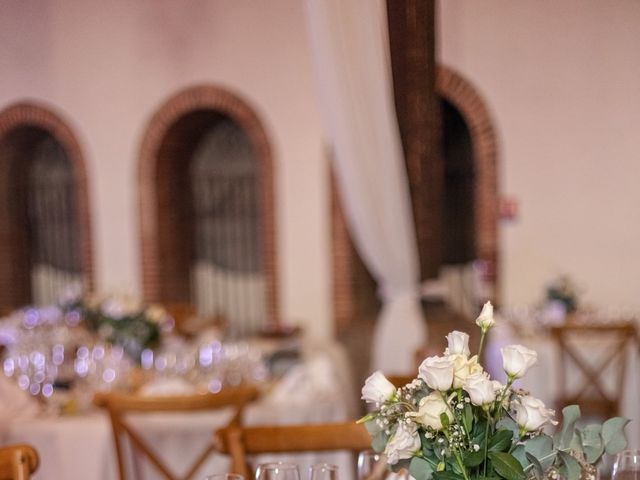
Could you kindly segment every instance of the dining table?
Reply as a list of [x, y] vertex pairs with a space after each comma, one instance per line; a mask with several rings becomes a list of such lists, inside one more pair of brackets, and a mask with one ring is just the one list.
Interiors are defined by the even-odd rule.
[[[309, 343], [303, 347], [302, 360], [279, 379], [271, 384], [260, 398], [244, 409], [243, 422], [248, 425], [279, 425], [336, 422], [354, 418], [356, 411], [356, 398], [350, 394], [353, 385], [345, 352], [336, 343]], [[105, 412], [93, 409], [81, 413], [36, 415], [5, 421], [0, 427], [0, 444], [25, 443], [33, 445], [40, 455], [41, 465], [34, 478], [38, 480], [116, 480], [118, 476], [117, 461], [109, 418]], [[175, 472], [182, 472], [211, 440], [214, 432], [228, 423], [233, 415], [232, 408], [213, 411], [188, 413], [150, 413], [131, 415], [130, 422], [150, 445]], [[339, 465], [342, 480], [352, 478], [353, 463], [351, 456], [344, 452], [287, 455], [269, 455], [254, 459], [256, 464], [274, 460], [293, 461], [298, 464], [303, 475], [312, 464], [322, 462]], [[195, 478], [204, 478], [206, 474], [223, 473], [229, 471], [229, 458], [213, 452]], [[128, 466], [140, 473], [139, 477], [151, 480], [163, 477], [147, 462], [134, 461]]]

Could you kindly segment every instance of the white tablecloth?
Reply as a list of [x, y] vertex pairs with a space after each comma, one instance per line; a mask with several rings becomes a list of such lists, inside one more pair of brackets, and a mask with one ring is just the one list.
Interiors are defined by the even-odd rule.
[[[23, 442], [34, 445], [41, 457], [41, 466], [35, 480], [117, 480], [117, 466], [109, 418], [102, 411], [89, 414], [51, 418], [23, 419], [0, 426], [0, 444]], [[245, 422], [250, 425], [310, 423], [342, 421], [353, 417], [353, 400], [344, 392], [351, 392], [344, 383], [350, 381], [348, 367], [340, 350], [334, 348], [312, 348], [307, 350], [305, 365], [315, 371], [300, 369], [290, 385], [281, 385], [270, 394], [245, 409]], [[213, 431], [226, 425], [232, 414], [231, 409], [217, 412], [143, 415], [131, 418], [131, 422], [155, 450], [163, 452], [161, 456], [176, 473], [183, 473], [185, 469], [210, 441]], [[310, 454], [284, 457], [265, 456], [256, 460], [262, 462], [277, 458], [294, 460], [300, 465], [302, 478], [306, 478], [306, 471], [311, 464], [321, 462], [335, 463], [341, 468], [341, 478], [351, 478], [352, 458], [344, 453]], [[228, 458], [215, 453], [198, 474], [203, 477], [207, 474], [228, 472]], [[162, 478], [146, 463], [143, 469], [145, 479]], [[300, 385], [311, 381], [315, 382], [314, 389], [310, 384]]]
[[[542, 333], [538, 334], [519, 335], [507, 324], [503, 323], [498, 325], [492, 330], [486, 353], [487, 368], [493, 377], [504, 382], [506, 376], [502, 370], [500, 347], [512, 344], [521, 344], [538, 352], [538, 362], [522, 379], [516, 382], [515, 386], [528, 390], [532, 395], [541, 399], [548, 406], [552, 408], [558, 395], [558, 384], [560, 372], [558, 361], [558, 350], [550, 335]], [[640, 448], [640, 356], [636, 342], [629, 342], [626, 354], [627, 368], [624, 381], [625, 388], [622, 400], [622, 415], [632, 420], [626, 429], [630, 448]], [[609, 343], [598, 342], [598, 339], [589, 339], [589, 345], [580, 345], [579, 350], [581, 355], [588, 352], [584, 359], [594, 367], [599, 364]], [[569, 387], [582, 384], [582, 377], [577, 366], [565, 377]], [[615, 394], [615, 388], [605, 380], [605, 384], [609, 391]], [[561, 412], [557, 412], [560, 421]]]

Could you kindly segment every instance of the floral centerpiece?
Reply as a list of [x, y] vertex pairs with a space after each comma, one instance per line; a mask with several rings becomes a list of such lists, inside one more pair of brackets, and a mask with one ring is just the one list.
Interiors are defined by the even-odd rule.
[[617, 416], [603, 423], [577, 427], [581, 409], [576, 405], [563, 408], [563, 425], [552, 437], [544, 431], [546, 426], [557, 425], [554, 411], [545, 407], [542, 401], [512, 386], [537, 362], [537, 353], [521, 345], [508, 346], [501, 349], [506, 380], [504, 384], [490, 378], [479, 361], [486, 334], [495, 323], [492, 304], [486, 303], [476, 321], [481, 330], [479, 353], [471, 357], [468, 334], [455, 331], [447, 335], [448, 346], [442, 356], [427, 357], [420, 365], [417, 378], [398, 389], [378, 371], [368, 378], [362, 390], [362, 398], [375, 408], [362, 419], [371, 435], [373, 449], [384, 454], [392, 470], [407, 469], [416, 480], [494, 480], [555, 479], [562, 476], [568, 480], [590, 480], [596, 478], [596, 464], [604, 453], [615, 454], [627, 447], [623, 430], [628, 420]]
[[577, 310], [578, 306], [578, 294], [577, 289], [571, 279], [565, 275], [561, 275], [549, 284], [546, 289], [546, 300], [548, 301], [561, 303], [566, 313], [571, 313]]
[[83, 322], [86, 327], [97, 334], [102, 340], [111, 344], [121, 346], [133, 360], [139, 361], [141, 352], [145, 349], [157, 346], [161, 340], [162, 332], [172, 328], [173, 324], [172, 319], [162, 307], [155, 305], [146, 305], [134, 297], [122, 295], [110, 295], [102, 297], [95, 295], [86, 295], [67, 302], [64, 306], [65, 310], [79, 312]]

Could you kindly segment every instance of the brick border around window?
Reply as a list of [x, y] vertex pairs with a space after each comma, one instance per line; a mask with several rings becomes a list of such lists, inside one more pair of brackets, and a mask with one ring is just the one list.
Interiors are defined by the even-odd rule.
[[[497, 172], [498, 152], [497, 137], [491, 115], [483, 97], [469, 81], [459, 73], [448, 67], [440, 65], [437, 69], [436, 78], [436, 90], [438, 94], [452, 104], [462, 115], [470, 131], [475, 164], [476, 182], [475, 205], [476, 237], [478, 258], [487, 262], [488, 267], [487, 278], [494, 286], [493, 296], [497, 297], [498, 287], [498, 223], [497, 210], [499, 194]], [[330, 186], [332, 257], [333, 272], [332, 276], [334, 321], [338, 329], [343, 328], [349, 324], [355, 310], [355, 302], [351, 283], [352, 271], [351, 266], [352, 256], [357, 254], [351, 242], [335, 181]]]
[[156, 183], [158, 163], [158, 153], [166, 136], [173, 125], [186, 115], [199, 110], [208, 110], [220, 112], [230, 117], [244, 129], [255, 148], [261, 165], [262, 221], [262, 228], [264, 236], [264, 266], [266, 277], [267, 310], [270, 323], [278, 324], [277, 270], [275, 236], [275, 210], [273, 161], [270, 143], [262, 122], [247, 101], [225, 88], [212, 85], [199, 85], [181, 90], [172, 96], [153, 114], [146, 127], [139, 153], [138, 179], [139, 183], [141, 258], [142, 276], [142, 290], [146, 301], [161, 301], [160, 265], [158, 236], [167, 233], [159, 231], [158, 192]]
[[[52, 135], [60, 144], [67, 154], [73, 167], [76, 184], [77, 200], [77, 210], [80, 233], [81, 237], [79, 242], [84, 284], [88, 290], [92, 290], [94, 285], [92, 234], [91, 223], [91, 214], [88, 190], [88, 182], [84, 153], [77, 138], [62, 115], [57, 113], [55, 108], [40, 102], [22, 101], [8, 106], [0, 111], [0, 140], [16, 129], [24, 127], [33, 127], [41, 129]], [[9, 165], [12, 159], [5, 157], [0, 157], [4, 161], [0, 161], [0, 169], [5, 170]], [[2, 288], [11, 288], [13, 282], [9, 279], [2, 279]], [[19, 155], [19, 152], [0, 152], [0, 156], [5, 155]], [[6, 207], [0, 211], [3, 216], [8, 215]], [[10, 219], [4, 218], [0, 221], [4, 226]], [[1, 171], [0, 175], [9, 175], [8, 171]], [[2, 298], [8, 297], [3, 293]]]

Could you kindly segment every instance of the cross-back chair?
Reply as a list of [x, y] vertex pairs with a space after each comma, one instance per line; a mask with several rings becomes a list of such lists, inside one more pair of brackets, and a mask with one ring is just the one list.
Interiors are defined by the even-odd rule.
[[153, 449], [148, 444], [124, 416], [131, 413], [191, 412], [221, 409], [227, 407], [234, 407], [235, 409], [231, 425], [239, 425], [244, 406], [258, 397], [258, 390], [252, 385], [232, 388], [226, 388], [218, 393], [197, 394], [182, 396], [158, 396], [154, 397], [117, 393], [97, 393], [94, 399], [94, 403], [108, 412], [111, 422], [115, 447], [117, 456], [119, 476], [120, 480], [127, 480], [126, 456], [122, 438], [128, 438], [132, 449], [133, 453], [146, 458], [162, 476], [168, 480], [191, 480], [215, 449], [215, 445], [213, 441], [208, 444], [189, 467], [186, 474], [180, 475], [174, 473]]
[[39, 465], [39, 457], [36, 450], [31, 445], [9, 445], [11, 446], [0, 447], [0, 480], [29, 480], [31, 476], [37, 469]]
[[[556, 403], [558, 408], [573, 404], [580, 404], [583, 414], [606, 417], [620, 415], [621, 401], [624, 396], [625, 380], [629, 344], [637, 341], [637, 330], [632, 322], [624, 322], [613, 324], [570, 324], [553, 327], [551, 331], [559, 356], [559, 371]], [[608, 346], [607, 350], [597, 363], [588, 357], [594, 353], [587, 347], [581, 349], [578, 345], [580, 341], [594, 341], [598, 339]], [[572, 365], [585, 379], [575, 387], [569, 387], [569, 369]], [[612, 393], [608, 387], [606, 376], [615, 386]], [[613, 379], [607, 371], [613, 373]]]
[[331, 451], [348, 450], [354, 452], [371, 449], [371, 439], [364, 425], [353, 422], [343, 423], [312, 424], [304, 425], [243, 427], [231, 425], [216, 432], [216, 443], [220, 452], [231, 456], [231, 472], [241, 474], [248, 480], [253, 478], [253, 473], [247, 462], [247, 455]]

